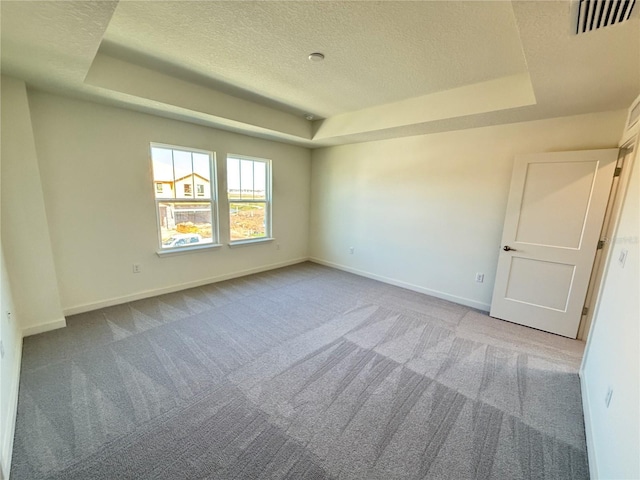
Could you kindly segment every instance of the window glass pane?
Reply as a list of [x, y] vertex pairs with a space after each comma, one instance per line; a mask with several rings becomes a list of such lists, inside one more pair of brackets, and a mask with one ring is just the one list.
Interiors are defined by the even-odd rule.
[[164, 148], [158, 147], [152, 147], [152, 157], [155, 162], [162, 162], [171, 165], [172, 160], [172, 156], [171, 149]]
[[233, 158], [229, 157], [227, 161], [227, 179], [228, 199], [240, 199], [240, 162], [237, 158]]
[[261, 202], [249, 203], [236, 203], [230, 202], [230, 241], [266, 237], [266, 204]]
[[195, 194], [197, 198], [211, 198], [211, 188], [210, 184], [211, 180], [210, 175], [210, 158], [208, 154], [193, 153], [193, 168], [194, 178]]
[[178, 203], [168, 202], [160, 202], [158, 205], [158, 213], [160, 224], [162, 244], [162, 248], [172, 248], [213, 242], [212, 235], [212, 225], [211, 204], [208, 202], [182, 202]]
[[173, 184], [174, 184], [172, 155], [170, 149], [152, 147], [152, 159], [154, 180], [156, 187], [156, 198], [174, 198]]
[[254, 162], [254, 199], [266, 199], [266, 162]]
[[249, 160], [240, 160], [241, 180], [241, 199], [253, 199], [253, 168], [254, 162]]
[[268, 189], [269, 181], [269, 161], [259, 159], [253, 160], [240, 157], [227, 157], [227, 176], [230, 223], [230, 241], [234, 241], [264, 238], [270, 235], [270, 227], [267, 223], [270, 219], [268, 213], [270, 199]]
[[191, 153], [182, 151], [174, 150], [174, 164], [176, 193], [176, 198], [193, 198], [193, 171]]

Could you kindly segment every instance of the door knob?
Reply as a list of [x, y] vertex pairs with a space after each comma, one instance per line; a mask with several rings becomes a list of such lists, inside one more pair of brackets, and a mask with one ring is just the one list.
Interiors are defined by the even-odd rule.
[[506, 251], [516, 251], [516, 249], [511, 248], [511, 247], [507, 245], [503, 247], [503, 250]]

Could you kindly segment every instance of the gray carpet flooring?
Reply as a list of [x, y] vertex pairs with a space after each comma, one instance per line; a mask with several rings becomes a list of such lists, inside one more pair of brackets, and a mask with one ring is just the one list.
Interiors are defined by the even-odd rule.
[[11, 479], [425, 479], [587, 479], [588, 473], [580, 391], [577, 371], [584, 344], [497, 320], [469, 308], [310, 263], [303, 264], [69, 317], [67, 328], [25, 338]]

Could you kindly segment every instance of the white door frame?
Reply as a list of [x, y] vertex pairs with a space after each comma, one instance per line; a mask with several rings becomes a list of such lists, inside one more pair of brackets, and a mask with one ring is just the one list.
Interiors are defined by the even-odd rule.
[[600, 238], [603, 243], [603, 247], [597, 251], [585, 301], [586, 314], [582, 316], [577, 336], [578, 340], [586, 341], [590, 332], [601, 283], [604, 275], [606, 261], [611, 246], [610, 242], [615, 232], [620, 214], [622, 203], [630, 176], [634, 153], [637, 148], [636, 142], [634, 138], [621, 146], [616, 167], [620, 169], [620, 175], [614, 178]]

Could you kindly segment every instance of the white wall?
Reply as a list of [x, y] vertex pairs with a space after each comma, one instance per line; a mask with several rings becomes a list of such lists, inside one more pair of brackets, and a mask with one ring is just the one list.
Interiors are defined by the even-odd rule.
[[[12, 238], [12, 231], [2, 227], [12, 217], [4, 218], [0, 225], [0, 388], [0, 479], [9, 477], [17, 404], [22, 346], [22, 335], [19, 315], [16, 309], [7, 271], [3, 246], [5, 235]], [[30, 155], [34, 153], [32, 136], [30, 150], [16, 153], [16, 137], [29, 140], [30, 134], [30, 124], [25, 123], [25, 118], [28, 114], [24, 84], [2, 77], [2, 148], [0, 158], [0, 194], [3, 210], [5, 206], [4, 184], [7, 179], [5, 172], [7, 166], [23, 159], [23, 155]], [[16, 97], [12, 99], [7, 97], [12, 94]], [[35, 158], [30, 159], [35, 163]]]
[[15, 309], [9, 280], [5, 265], [5, 259], [0, 247], [0, 339], [4, 352], [0, 360], [0, 478], [9, 478], [17, 405], [22, 344], [22, 337], [17, 314]]
[[65, 322], [60, 304], [55, 270], [48, 229], [39, 168], [34, 141], [26, 88], [24, 82], [3, 76], [1, 81], [2, 119], [1, 142], [1, 212], [2, 238], [7, 270], [12, 281], [15, 306], [21, 320], [21, 327], [26, 334], [37, 333], [42, 330], [64, 326]]
[[[640, 479], [640, 293], [640, 167], [637, 149], [636, 156], [617, 229], [610, 252], [581, 374], [591, 473], [595, 478], [608, 479]], [[605, 397], [609, 388], [614, 389], [609, 407], [605, 405]], [[622, 249], [628, 252], [623, 267], [618, 260]]]
[[[51, 240], [63, 309], [68, 314], [165, 292], [303, 260], [308, 257], [308, 235], [310, 168], [310, 153], [308, 149], [241, 135], [121, 109], [30, 91], [29, 100]], [[149, 142], [155, 142], [215, 151], [217, 155], [220, 200], [220, 231], [223, 248], [159, 258], [156, 254], [158, 247], [154, 194], [149, 153]], [[226, 245], [229, 235], [224, 179], [227, 152], [271, 159], [273, 174], [273, 242], [230, 248]], [[132, 263], [142, 264], [142, 273], [132, 274]]]
[[[485, 310], [489, 310], [514, 155], [526, 153], [615, 147], [625, 120], [625, 111], [611, 112], [465, 130], [319, 149], [312, 152], [312, 180], [310, 249], [312, 258], [318, 261]], [[484, 283], [475, 283], [476, 272], [485, 273]], [[354, 255], [348, 252], [354, 246]]]

